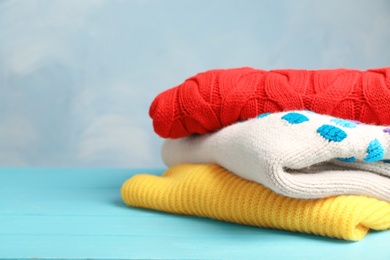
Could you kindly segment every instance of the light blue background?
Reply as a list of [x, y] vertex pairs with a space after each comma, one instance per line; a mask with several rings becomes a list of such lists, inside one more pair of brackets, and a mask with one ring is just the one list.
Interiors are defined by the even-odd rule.
[[148, 113], [149, 105], [157, 94], [180, 83], [189, 76], [208, 69], [250, 66], [264, 69], [285, 68], [304, 68], [311, 69], [343, 67], [363, 69], [390, 65], [390, 0], [326, 0], [322, 1], [302, 0], [297, 1], [285, 0], [252, 1], [248, 0], [189, 0], [80, 1], [76, 0], [58, 1], [0, 1], [0, 166], [62, 167], [162, 167], [160, 148], [162, 141], [153, 131]]

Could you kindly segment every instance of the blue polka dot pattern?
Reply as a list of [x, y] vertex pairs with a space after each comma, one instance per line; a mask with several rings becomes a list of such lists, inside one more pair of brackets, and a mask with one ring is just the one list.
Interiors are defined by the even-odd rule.
[[272, 113], [266, 112], [268, 113], [264, 113], [257, 116], [258, 119], [263, 118], [271, 114]]
[[369, 143], [367, 150], [367, 154], [365, 158], [364, 159], [365, 162], [373, 162], [378, 161], [382, 159], [385, 153], [385, 152], [380, 142], [376, 139], [375, 139]]
[[346, 138], [347, 137], [347, 133], [341, 129], [337, 127], [330, 125], [325, 125], [327, 124], [323, 125], [317, 129], [317, 133], [318, 133], [324, 138], [329, 141], [340, 142]]
[[292, 124], [299, 124], [304, 122], [309, 121], [309, 118], [304, 115], [295, 112], [291, 112], [291, 113], [286, 114], [281, 118]]
[[330, 120], [332, 121], [330, 122], [333, 122], [340, 126], [347, 128], [353, 128], [358, 127], [356, 126], [358, 125], [353, 122], [347, 120], [335, 118], [334, 118]]
[[353, 157], [343, 158], [338, 158], [336, 159], [343, 162], [347, 162], [350, 163], [355, 161], [356, 159], [356, 158], [352, 156]]
[[359, 124], [365, 125], [361, 122], [356, 120], [349, 120], [349, 121], [354, 123], [358, 125], [361, 125]]

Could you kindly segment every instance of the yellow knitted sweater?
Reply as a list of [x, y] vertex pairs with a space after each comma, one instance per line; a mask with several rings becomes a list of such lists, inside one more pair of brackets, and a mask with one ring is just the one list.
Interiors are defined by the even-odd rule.
[[130, 206], [154, 209], [172, 213], [201, 216], [231, 222], [262, 227], [296, 231], [350, 240], [361, 240], [370, 229], [381, 230], [390, 229], [390, 203], [367, 197], [354, 195], [330, 197], [325, 199], [309, 200], [294, 199], [277, 194], [259, 184], [245, 180], [217, 165], [205, 164], [182, 164], [170, 168], [161, 176], [142, 174], [134, 176], [124, 183], [121, 190], [122, 197], [125, 203]]

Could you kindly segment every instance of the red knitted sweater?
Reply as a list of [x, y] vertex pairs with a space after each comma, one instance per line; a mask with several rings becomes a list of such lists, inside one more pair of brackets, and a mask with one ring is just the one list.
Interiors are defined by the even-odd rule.
[[311, 110], [318, 113], [327, 114], [346, 119], [356, 120], [371, 124], [390, 125], [390, 67], [363, 71], [348, 69], [316, 70], [296, 70], [288, 69], [267, 71], [245, 67], [243, 68], [220, 70], [211, 70], [196, 75], [186, 80], [180, 85], [160, 93], [152, 103], [149, 113], [152, 119], [155, 132], [163, 138], [178, 138], [190, 135], [195, 133], [202, 134], [211, 132], [233, 123], [255, 117], [260, 113], [302, 109]]

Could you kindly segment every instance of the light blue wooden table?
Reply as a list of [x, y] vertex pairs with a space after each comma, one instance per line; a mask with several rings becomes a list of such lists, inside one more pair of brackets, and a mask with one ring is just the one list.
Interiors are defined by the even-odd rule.
[[163, 170], [101, 169], [0, 169], [0, 258], [29, 259], [33, 258], [44, 259], [202, 259], [377, 259], [390, 259], [390, 231], [369, 233], [361, 242], [349, 242], [316, 236], [237, 225], [203, 218], [173, 215], [154, 211], [131, 208], [124, 205], [121, 199], [119, 190], [123, 182], [135, 173], [144, 172], [160, 174]]

